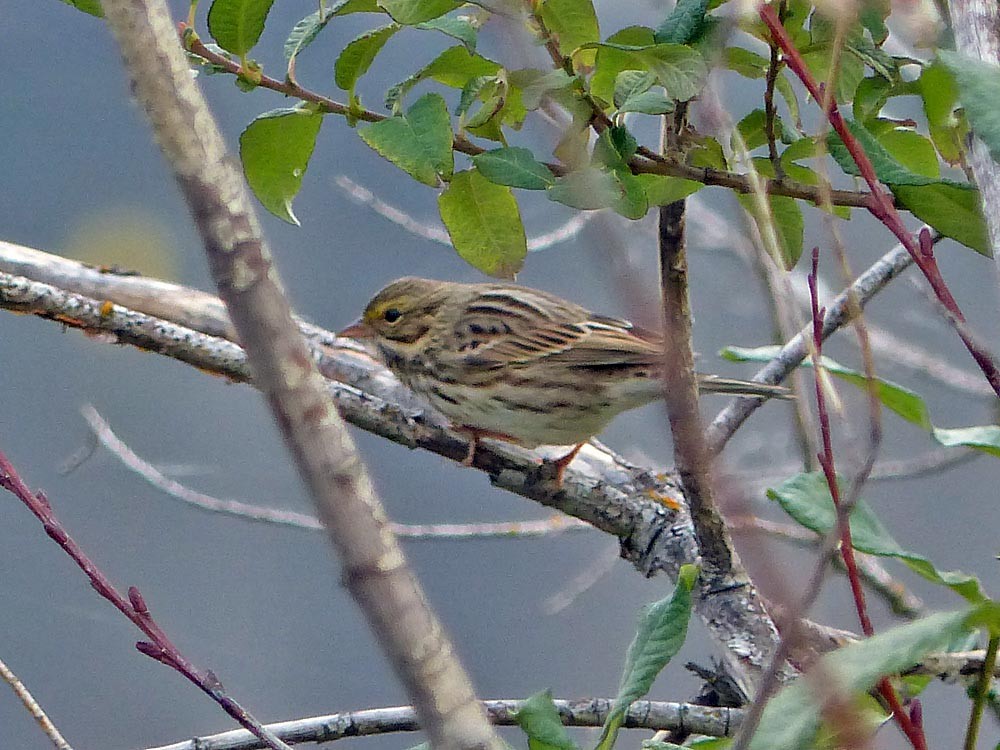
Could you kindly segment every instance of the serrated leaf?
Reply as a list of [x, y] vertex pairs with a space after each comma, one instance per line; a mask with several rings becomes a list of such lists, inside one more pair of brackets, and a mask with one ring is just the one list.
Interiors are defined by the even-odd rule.
[[992, 250], [987, 226], [982, 211], [979, 192], [971, 186], [944, 180], [925, 186], [912, 186], [900, 185], [892, 186], [893, 193], [903, 206], [915, 216], [935, 229], [943, 235], [951, 238], [987, 257], [992, 257]]
[[330, 11], [317, 10], [301, 19], [293, 28], [284, 44], [283, 50], [286, 61], [290, 61], [311, 43], [326, 26], [334, 16]]
[[530, 750], [576, 750], [577, 746], [562, 723], [558, 710], [553, 701], [551, 691], [547, 690], [536, 694], [526, 699], [518, 710], [516, 717], [518, 724], [528, 737]]
[[510, 188], [492, 183], [476, 170], [472, 169], [455, 174], [449, 185], [439, 197], [440, 214], [458, 254], [471, 265], [489, 275], [501, 278], [513, 278], [522, 267], [527, 251], [526, 238], [519, 210]]
[[[600, 34], [597, 16], [591, 0], [543, 0], [540, 9], [541, 17], [548, 31], [552, 33], [557, 41], [560, 53], [566, 58], [581, 46], [600, 40]], [[582, 57], [582, 62], [586, 65], [592, 65], [594, 61], [594, 53]]]
[[267, 210], [276, 216], [295, 225], [300, 224], [291, 209], [291, 203], [300, 188], [323, 118], [319, 113], [302, 109], [282, 109], [259, 115], [240, 135], [240, 155], [245, 176], [254, 193]]
[[821, 715], [831, 696], [850, 696], [868, 690], [883, 676], [895, 674], [917, 663], [927, 654], [945, 648], [952, 638], [968, 630], [969, 611], [934, 615], [884, 632], [870, 638], [851, 644], [821, 658], [813, 668], [816, 675], [822, 675], [822, 679], [799, 679], [781, 690], [766, 706], [760, 723], [749, 745], [752, 750], [798, 750], [811, 746], [819, 728]]
[[655, 31], [654, 42], [659, 43], [688, 44], [698, 40], [705, 23], [709, 0], [678, 0], [673, 9]]
[[274, 0], [213, 0], [208, 15], [208, 26], [213, 39], [224, 49], [237, 56], [245, 56], [257, 42], [264, 28], [264, 23]]
[[[938, 571], [930, 560], [924, 556], [905, 550], [891, 535], [866, 503], [859, 501], [851, 512], [849, 522], [853, 547], [859, 551], [876, 556], [897, 558], [923, 578], [937, 584], [946, 586], [970, 602], [982, 602], [985, 598], [977, 578], [957, 571]], [[836, 513], [825, 477], [821, 471], [796, 475], [767, 492], [768, 497], [777, 502], [799, 524], [821, 535], [829, 534], [836, 525]], [[838, 484], [844, 485], [838, 477]]]
[[628, 162], [636, 153], [638, 146], [636, 139], [622, 126], [613, 126], [602, 130], [595, 143], [593, 155], [593, 160], [595, 164], [614, 168], [627, 166]]
[[970, 58], [949, 51], [941, 50], [938, 56], [955, 77], [961, 101], [972, 130], [986, 145], [995, 161], [1000, 161], [1000, 67], [983, 61]]
[[625, 113], [632, 112], [653, 115], [663, 114], [674, 110], [674, 104], [661, 90], [650, 90], [656, 81], [655, 76], [647, 71], [630, 71], [622, 71], [615, 80], [614, 103], [619, 113]]
[[906, 168], [917, 174], [935, 179], [940, 178], [940, 167], [935, 148], [929, 139], [913, 130], [904, 128], [892, 128], [880, 134], [877, 139], [890, 155]]
[[437, 187], [442, 177], [446, 180], [451, 176], [453, 169], [453, 135], [446, 103], [440, 95], [431, 93], [422, 97], [402, 116], [392, 117], [360, 130], [359, 135], [369, 146], [422, 183]]
[[654, 44], [654, 33], [651, 28], [639, 26], [630, 26], [619, 31], [607, 38], [608, 46], [598, 49], [593, 74], [590, 79], [590, 90], [595, 97], [606, 102], [612, 102], [617, 75], [626, 70], [645, 70], [644, 66], [621, 48], [649, 47]]
[[428, 64], [389, 90], [386, 96], [386, 106], [395, 110], [407, 93], [416, 85], [426, 79], [431, 79], [446, 86], [461, 89], [467, 85], [471, 79], [486, 76], [495, 76], [500, 69], [499, 64], [476, 53], [470, 52], [464, 45], [456, 45], [446, 49]]
[[343, 16], [351, 14], [368, 12], [375, 13], [385, 13], [375, 0], [337, 0], [328, 8], [328, 13], [333, 16]]
[[[865, 72], [865, 64], [857, 56], [850, 54], [839, 55], [840, 66], [837, 71], [837, 75], [834, 89], [836, 101], [840, 103], [847, 103], [852, 101], [857, 87], [864, 78]], [[802, 54], [803, 59], [817, 81], [828, 82], [831, 73], [830, 66], [832, 59], [831, 45], [826, 43], [812, 45], [809, 52]]]
[[669, 98], [679, 101], [686, 101], [697, 95], [702, 89], [707, 78], [707, 67], [702, 56], [692, 48], [677, 44], [655, 44], [645, 48], [606, 42], [583, 45], [582, 49], [614, 50], [624, 54], [632, 60], [621, 70], [630, 69], [647, 70], [656, 76], [657, 81], [666, 91]]
[[379, 6], [385, 10], [397, 23], [411, 26], [430, 21], [452, 11], [461, 6], [461, 2], [454, 0], [377, 0]]
[[365, 32], [348, 43], [338, 56], [334, 66], [336, 84], [353, 96], [357, 82], [369, 69], [378, 54], [387, 42], [401, 27], [397, 24], [390, 24], [385, 26]]
[[618, 730], [631, 704], [647, 694], [657, 676], [680, 649], [686, 637], [692, 602], [692, 591], [698, 576], [698, 568], [692, 565], [683, 565], [679, 572], [675, 589], [669, 597], [643, 608], [636, 634], [627, 652], [619, 691], [603, 727], [597, 750], [610, 750], [614, 745]]
[[642, 186], [647, 197], [647, 201], [650, 206], [666, 205], [683, 199], [701, 189], [705, 185], [697, 181], [674, 177], [644, 173], [636, 176]]
[[475, 52], [477, 41], [477, 27], [469, 17], [461, 15], [442, 16], [416, 25], [417, 29], [437, 31], [458, 40], [471, 52]]
[[99, 0], [62, 0], [64, 3], [92, 16], [104, 18], [104, 14]]
[[555, 184], [555, 177], [545, 165], [536, 160], [529, 148], [511, 147], [491, 150], [473, 157], [473, 162], [480, 173], [487, 179], [496, 184], [532, 190], [543, 190]]
[[[865, 151], [879, 180], [887, 184], [905, 208], [943, 234], [956, 240], [983, 254], [989, 254], [990, 248], [987, 229], [981, 211], [978, 192], [972, 185], [918, 174], [900, 164], [869, 131], [852, 121], [848, 121], [848, 127]], [[855, 176], [860, 175], [857, 167], [840, 138], [831, 132], [827, 143], [830, 153], [844, 171]]]

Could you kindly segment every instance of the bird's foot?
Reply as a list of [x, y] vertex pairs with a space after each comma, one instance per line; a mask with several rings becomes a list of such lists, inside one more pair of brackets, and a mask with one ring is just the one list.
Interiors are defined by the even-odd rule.
[[573, 447], [568, 453], [560, 458], [547, 462], [556, 468], [555, 479], [557, 487], [561, 487], [563, 482], [563, 478], [566, 470], [586, 443], [582, 442]]

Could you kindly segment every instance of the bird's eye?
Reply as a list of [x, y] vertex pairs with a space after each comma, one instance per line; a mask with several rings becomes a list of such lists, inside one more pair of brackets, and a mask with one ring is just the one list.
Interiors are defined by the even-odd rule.
[[403, 316], [400, 310], [396, 308], [390, 308], [384, 311], [383, 317], [385, 321], [391, 324], [396, 322]]

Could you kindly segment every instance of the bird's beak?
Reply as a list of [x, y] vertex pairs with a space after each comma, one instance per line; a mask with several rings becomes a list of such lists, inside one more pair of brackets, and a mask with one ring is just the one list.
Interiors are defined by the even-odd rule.
[[375, 337], [375, 333], [371, 326], [362, 319], [359, 319], [339, 332], [337, 336], [358, 339], [367, 339]]

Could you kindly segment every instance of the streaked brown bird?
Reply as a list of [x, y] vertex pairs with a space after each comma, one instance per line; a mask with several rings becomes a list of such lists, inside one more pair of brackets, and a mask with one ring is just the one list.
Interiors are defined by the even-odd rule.
[[[472, 436], [465, 463], [472, 464], [479, 438], [492, 437], [533, 448], [542, 445], [574, 445], [572, 450], [556, 462], [559, 477], [588, 439], [599, 434], [618, 413], [653, 402], [664, 395], [659, 372], [664, 360], [661, 340], [621, 319], [595, 314], [576, 304], [540, 290], [504, 283], [467, 284], [410, 277], [394, 281], [377, 293], [368, 304], [360, 320], [339, 333], [343, 336], [374, 341], [385, 363], [405, 385], [426, 399], [458, 428]], [[784, 387], [698, 374], [701, 392], [762, 397], [789, 397]]]

